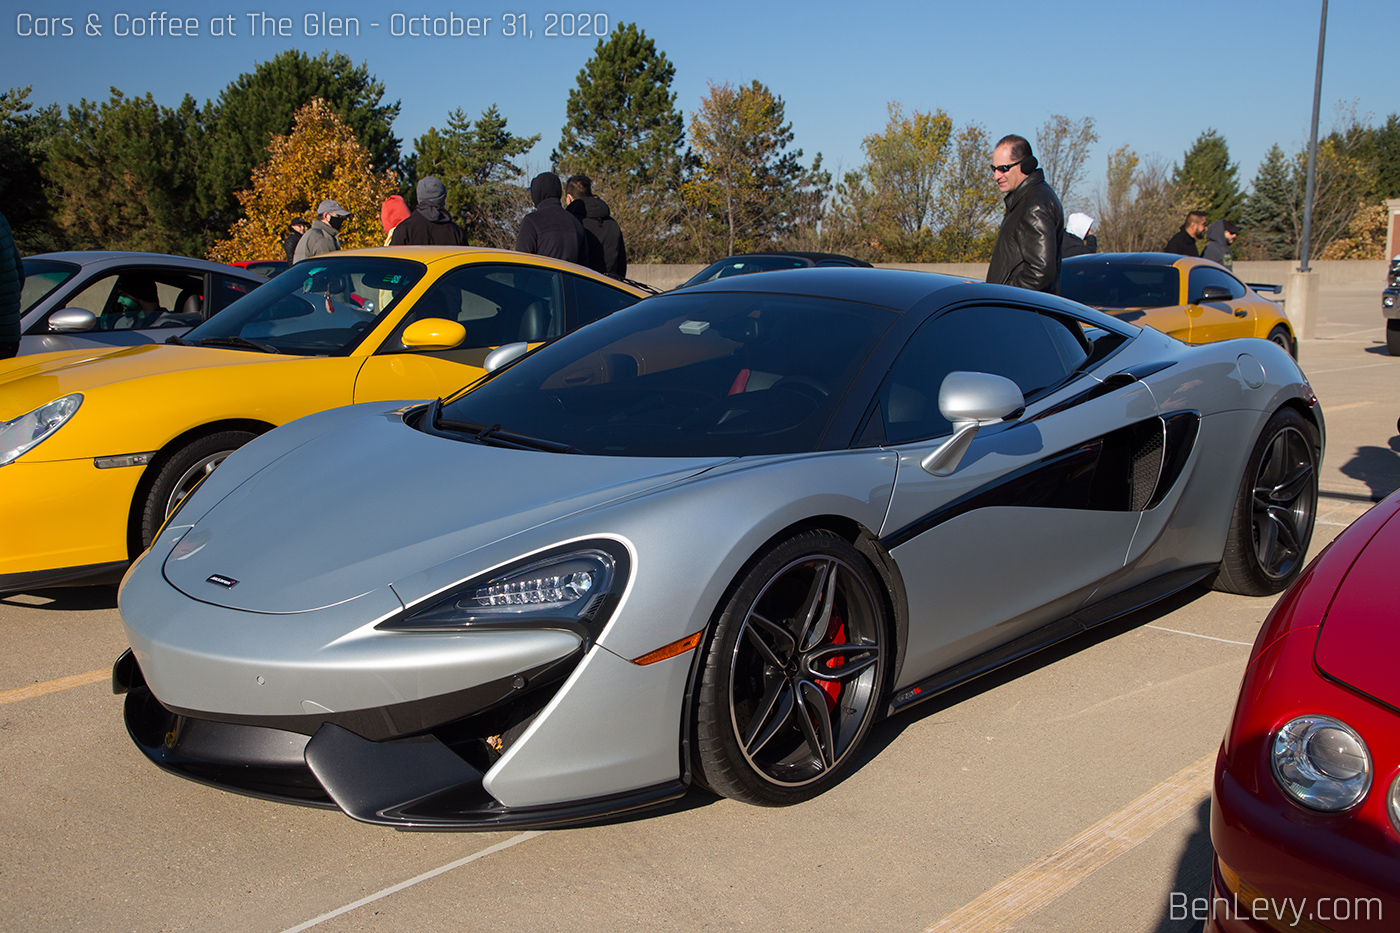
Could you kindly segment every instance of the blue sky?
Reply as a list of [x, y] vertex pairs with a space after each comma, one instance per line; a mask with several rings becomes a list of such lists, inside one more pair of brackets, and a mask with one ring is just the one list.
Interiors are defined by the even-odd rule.
[[[697, 3], [595, 0], [573, 5], [594, 26], [636, 22], [675, 65], [677, 104], [689, 118], [711, 83], [761, 81], [784, 98], [796, 140], [808, 160], [820, 151], [828, 168], [858, 168], [863, 137], [884, 127], [887, 101], [899, 101], [907, 111], [943, 108], [957, 124], [980, 122], [994, 138], [1013, 131], [1029, 136], [1053, 113], [1095, 117], [1100, 135], [1090, 166], [1089, 189], [1101, 181], [1108, 152], [1124, 144], [1171, 163], [1208, 127], [1223, 133], [1246, 184], [1272, 142], [1291, 150], [1305, 144], [1312, 98], [1321, 0], [1141, 4], [1123, 0], [1065, 3], [830, 0], [785, 5], [713, 0]], [[561, 8], [528, 0], [493, 3], [398, 0], [298, 0], [266, 9], [267, 15], [290, 18], [292, 36], [257, 35], [247, 14], [260, 8], [254, 3], [152, 1], [139, 7], [112, 0], [22, 2], [0, 16], [0, 87], [33, 85], [32, 100], [41, 104], [107, 98], [111, 86], [174, 106], [186, 91], [201, 101], [214, 96], [233, 78], [287, 48], [341, 50], [385, 82], [387, 99], [403, 103], [395, 129], [405, 146], [457, 106], [474, 115], [494, 102], [517, 134], [543, 134], [526, 166], [542, 170], [564, 122], [566, 97], [597, 38], [545, 36], [548, 14]], [[1394, 18], [1394, 0], [1343, 0], [1330, 6], [1322, 114], [1323, 133], [1334, 121], [1339, 101], [1378, 121], [1400, 110], [1400, 87], [1386, 43]], [[423, 17], [490, 17], [486, 35], [436, 38], [391, 35]], [[359, 19], [361, 35], [336, 38], [306, 33], [321, 15]], [[169, 35], [174, 17], [197, 20], [198, 37]], [[511, 14], [523, 17], [534, 37], [505, 37]], [[165, 35], [153, 35], [152, 13], [166, 13]], [[214, 19], [228, 31], [235, 35], [212, 36]]]

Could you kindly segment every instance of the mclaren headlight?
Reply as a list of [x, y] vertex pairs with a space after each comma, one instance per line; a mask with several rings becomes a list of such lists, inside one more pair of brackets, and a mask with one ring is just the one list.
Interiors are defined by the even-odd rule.
[[1310, 715], [1293, 719], [1278, 730], [1274, 738], [1271, 756], [1273, 773], [1281, 788], [1295, 801], [1311, 809], [1327, 812], [1345, 811], [1365, 798], [1371, 784], [1372, 764], [1369, 752], [1360, 736], [1349, 726], [1331, 717]]
[[82, 394], [71, 394], [50, 402], [39, 408], [12, 420], [0, 423], [0, 466], [10, 463], [46, 439], [68, 421], [78, 409], [83, 399]]
[[397, 631], [461, 631], [507, 628], [562, 628], [576, 632], [589, 643], [597, 636], [619, 602], [631, 569], [626, 548], [614, 540], [599, 539], [562, 546], [524, 559], [506, 567], [469, 580], [412, 607], [403, 614], [379, 624], [378, 629]]

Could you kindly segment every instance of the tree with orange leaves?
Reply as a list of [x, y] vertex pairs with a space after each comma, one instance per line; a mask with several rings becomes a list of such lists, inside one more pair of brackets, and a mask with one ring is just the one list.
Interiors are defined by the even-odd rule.
[[228, 239], [217, 242], [208, 256], [215, 261], [228, 262], [283, 258], [281, 242], [289, 219], [298, 216], [310, 219], [318, 202], [328, 199], [336, 201], [352, 214], [340, 230], [341, 247], [348, 249], [380, 245], [384, 239], [378, 216], [383, 201], [396, 191], [397, 177], [393, 172], [375, 173], [369, 155], [350, 129], [324, 100], [317, 98], [297, 111], [291, 134], [271, 139], [269, 160], [253, 172], [253, 188], [236, 194], [246, 216], [236, 222]]

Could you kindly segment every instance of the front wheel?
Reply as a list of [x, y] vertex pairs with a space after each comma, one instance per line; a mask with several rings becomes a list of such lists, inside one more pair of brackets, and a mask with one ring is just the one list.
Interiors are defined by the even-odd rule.
[[843, 538], [826, 531], [807, 531], [779, 543], [752, 565], [726, 600], [707, 644], [697, 706], [697, 777], [714, 792], [752, 804], [771, 806], [789, 805], [816, 796], [845, 777], [878, 714], [886, 677], [888, 621], [880, 581], [867, 559]]
[[1296, 578], [1303, 566], [1314, 525], [1318, 495], [1317, 458], [1319, 445], [1316, 430], [1297, 410], [1281, 409], [1269, 419], [1246, 465], [1215, 588], [1243, 595], [1260, 596], [1278, 593]]
[[1388, 353], [1392, 356], [1400, 356], [1400, 319], [1387, 319], [1386, 324], [1386, 333]]
[[141, 510], [141, 549], [148, 548], [167, 517], [203, 477], [214, 470], [228, 455], [256, 437], [254, 433], [246, 431], [223, 431], [198, 438], [162, 458], [154, 464], [155, 478], [148, 489]]

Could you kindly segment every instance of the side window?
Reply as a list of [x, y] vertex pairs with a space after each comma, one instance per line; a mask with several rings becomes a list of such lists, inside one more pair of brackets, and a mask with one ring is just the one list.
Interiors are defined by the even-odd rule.
[[952, 427], [939, 411], [938, 396], [944, 378], [953, 371], [983, 372], [1004, 376], [1017, 384], [1028, 401], [1062, 382], [1088, 357], [1084, 341], [1066, 322], [1026, 310], [993, 306], [959, 308], [925, 322], [904, 347], [877, 394], [877, 404], [861, 436], [861, 444], [895, 444], [947, 435]]
[[252, 291], [257, 286], [247, 281], [216, 273], [211, 275], [212, 286], [206, 300], [204, 309], [207, 317], [215, 314]]
[[1242, 298], [1246, 293], [1245, 286], [1224, 270], [1205, 266], [1198, 266], [1191, 269], [1189, 280], [1188, 299], [1191, 304], [1198, 304], [1201, 300], [1203, 291], [1206, 286], [1213, 285], [1227, 289], [1230, 293], [1231, 300]]
[[129, 270], [101, 277], [85, 287], [65, 303], [65, 307], [79, 307], [92, 312], [99, 317], [94, 331], [142, 330], [193, 326], [201, 320], [204, 291], [204, 276], [160, 270]]
[[576, 326], [582, 326], [605, 317], [615, 311], [635, 303], [638, 299], [629, 293], [593, 280], [570, 274], [566, 278], [572, 288], [573, 306], [575, 314]]
[[405, 350], [398, 336], [408, 324], [421, 319], [444, 318], [462, 323], [467, 332], [460, 349], [491, 347], [522, 341], [534, 343], [555, 339], [563, 334], [562, 274], [547, 269], [510, 265], [472, 265], [453, 270], [431, 285], [412, 307], [393, 338], [385, 343], [386, 351]]

